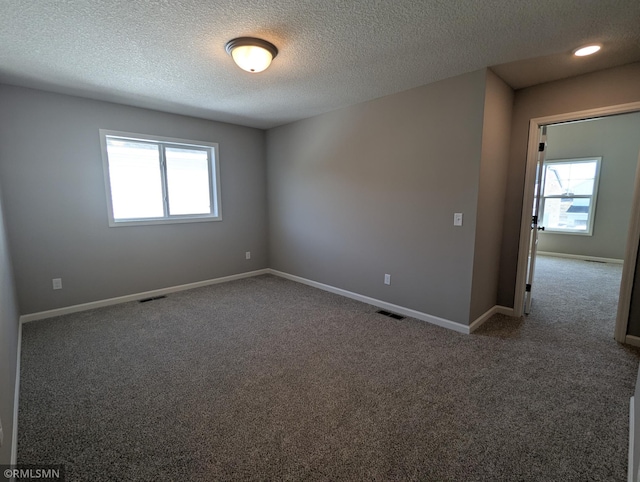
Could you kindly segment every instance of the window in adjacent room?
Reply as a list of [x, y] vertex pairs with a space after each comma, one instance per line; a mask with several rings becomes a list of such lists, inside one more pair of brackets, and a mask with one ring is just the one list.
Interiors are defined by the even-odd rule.
[[584, 159], [551, 160], [544, 162], [543, 194], [541, 200], [541, 225], [545, 227], [545, 232], [592, 235], [601, 158], [582, 158]]
[[220, 220], [220, 190], [217, 144], [110, 131], [100, 130], [110, 226], [194, 222]]

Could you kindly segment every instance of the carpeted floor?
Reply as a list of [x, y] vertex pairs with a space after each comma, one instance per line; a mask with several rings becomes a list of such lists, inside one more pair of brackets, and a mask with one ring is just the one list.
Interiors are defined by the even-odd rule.
[[615, 343], [613, 333], [620, 267], [579, 261], [540, 258], [532, 314], [523, 321], [497, 315], [473, 335], [463, 335], [412, 319], [396, 320], [374, 313], [377, 308], [269, 275], [178, 293], [152, 302], [126, 304], [25, 324], [23, 330], [18, 457], [20, 463], [64, 463], [68, 481], [139, 480], [151, 481], [292, 480], [571, 481], [626, 479], [629, 401], [633, 391], [640, 352]]

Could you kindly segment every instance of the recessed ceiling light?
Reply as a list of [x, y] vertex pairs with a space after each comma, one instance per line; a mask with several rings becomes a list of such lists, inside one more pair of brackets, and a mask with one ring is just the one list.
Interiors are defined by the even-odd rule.
[[590, 45], [584, 46], [574, 50], [573, 54], [576, 56], [580, 57], [587, 56], [593, 54], [597, 52], [603, 47], [599, 44], [592, 44]]
[[277, 48], [271, 43], [261, 39], [248, 37], [240, 37], [227, 42], [225, 49], [239, 67], [246, 71], [253, 73], [261, 72], [268, 68], [273, 58], [277, 56], [278, 52]]

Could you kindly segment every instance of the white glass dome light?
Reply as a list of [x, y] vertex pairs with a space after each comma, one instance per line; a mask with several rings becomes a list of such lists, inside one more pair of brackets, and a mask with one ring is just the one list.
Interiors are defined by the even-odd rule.
[[602, 45], [598, 44], [591, 44], [579, 48], [575, 50], [574, 50], [573, 54], [576, 56], [581, 57], [591, 55], [599, 51], [602, 47]]
[[248, 72], [253, 73], [261, 72], [267, 69], [273, 59], [277, 56], [278, 52], [277, 48], [271, 43], [261, 39], [248, 37], [241, 37], [228, 41], [224, 49], [232, 56], [234, 61], [239, 67]]

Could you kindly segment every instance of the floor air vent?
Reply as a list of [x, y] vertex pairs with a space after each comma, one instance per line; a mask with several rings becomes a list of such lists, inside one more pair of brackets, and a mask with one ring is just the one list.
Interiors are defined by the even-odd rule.
[[398, 320], [402, 320], [406, 317], [394, 313], [383, 310], [378, 310], [377, 313], [381, 314], [388, 317]]
[[139, 300], [140, 303], [144, 303], [149, 302], [154, 300], [163, 299], [167, 297], [164, 295], [160, 296], [159, 296], [142, 299]]

